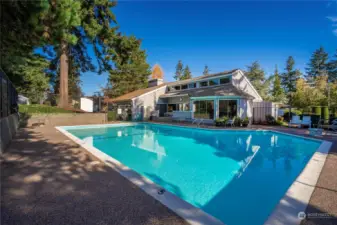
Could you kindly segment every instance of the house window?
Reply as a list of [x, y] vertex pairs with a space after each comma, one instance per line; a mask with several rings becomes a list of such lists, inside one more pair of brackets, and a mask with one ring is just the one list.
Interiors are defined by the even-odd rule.
[[195, 101], [194, 104], [194, 118], [210, 119], [214, 119], [214, 101], [212, 100], [206, 100], [202, 101]]
[[175, 86], [174, 89], [176, 90], [180, 90], [181, 88], [181, 86]]
[[170, 112], [177, 111], [177, 104], [168, 104], [167, 107], [167, 112]]
[[208, 81], [204, 81], [200, 82], [200, 87], [204, 87], [208, 86]]
[[230, 83], [230, 77], [224, 77], [226, 78], [221, 78], [220, 80], [220, 84], [225, 84]]
[[187, 83], [186, 85], [182, 85], [181, 88], [183, 90], [188, 88], [188, 87]]
[[179, 106], [179, 111], [189, 111], [189, 103], [180, 103]]
[[188, 87], [189, 89], [196, 88], [196, 83], [190, 83], [192, 84], [188, 84]]
[[231, 118], [234, 118], [232, 117], [237, 116], [237, 101], [235, 100], [219, 100], [219, 116], [220, 118], [224, 116]]
[[212, 79], [214, 80], [210, 80], [209, 83], [210, 86], [214, 85], [218, 85], [219, 84], [219, 80], [217, 79]]

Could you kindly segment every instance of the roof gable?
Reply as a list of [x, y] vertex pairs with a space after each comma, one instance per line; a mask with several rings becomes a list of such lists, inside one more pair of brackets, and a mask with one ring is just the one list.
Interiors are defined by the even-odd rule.
[[112, 99], [105, 99], [105, 102], [116, 102], [127, 101], [131, 100], [136, 97], [138, 97], [147, 93], [151, 91], [153, 91], [159, 88], [166, 86], [166, 84], [162, 84], [160, 85], [143, 89], [136, 90]]

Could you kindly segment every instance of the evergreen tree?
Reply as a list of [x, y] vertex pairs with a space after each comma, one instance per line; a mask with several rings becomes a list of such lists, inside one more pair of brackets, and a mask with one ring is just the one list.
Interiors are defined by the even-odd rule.
[[183, 75], [180, 79], [181, 80], [191, 79], [192, 78], [192, 74], [191, 73], [188, 65], [187, 65], [184, 70]]
[[251, 66], [247, 66], [247, 70], [246, 75], [247, 77], [258, 92], [263, 99], [267, 99], [266, 98], [268, 94], [268, 91], [270, 80], [267, 82], [265, 80], [265, 74], [258, 61], [254, 61]]
[[279, 75], [277, 66], [275, 66], [275, 71], [273, 77], [274, 79], [272, 92], [273, 100], [279, 102], [281, 102], [283, 100], [284, 96], [284, 92], [281, 86], [281, 84], [280, 75]]
[[176, 66], [176, 70], [174, 78], [177, 80], [181, 80], [182, 75], [183, 77], [184, 68], [183, 70], [183, 65], [181, 60], [179, 60]]
[[334, 59], [331, 59], [328, 64], [328, 78], [329, 82], [333, 82], [337, 81], [337, 49], [336, 52], [334, 56]]
[[111, 97], [116, 97], [142, 88], [146, 88], [148, 83], [148, 78], [151, 73], [149, 64], [146, 61], [146, 55], [145, 51], [140, 49], [141, 41], [133, 36], [128, 37], [126, 36], [117, 35], [110, 43], [110, 48], [115, 51], [111, 57], [114, 62], [114, 68], [110, 70], [109, 81], [111, 84], [111, 88], [107, 94]]
[[39, 22], [39, 18], [40, 14], [48, 10], [50, 5], [48, 0], [23, 1], [11, 0], [1, 1], [1, 19], [5, 22], [0, 23], [1, 37], [0, 41], [1, 53], [1, 57], [10, 55], [17, 57], [21, 57], [25, 56], [30, 57], [29, 55], [33, 49], [33, 47], [41, 44], [41, 31], [43, 28]]
[[327, 75], [328, 70], [327, 66], [328, 66], [327, 62], [328, 58], [328, 53], [326, 53], [323, 47], [321, 47], [315, 51], [314, 52], [311, 57], [309, 64], [308, 62], [308, 66], [306, 69], [307, 74], [306, 77], [309, 80], [315, 79], [319, 76], [323, 76]]
[[81, 47], [77, 49], [81, 52], [83, 62], [87, 62], [89, 58], [88, 54], [86, 52], [86, 43], [90, 43], [93, 47], [97, 59], [100, 73], [101, 72], [108, 69], [109, 65], [105, 57], [107, 52], [106, 45], [110, 37], [111, 39], [114, 35], [114, 30], [111, 26], [115, 23], [115, 18], [110, 8], [116, 5], [115, 3], [108, 0], [94, 1], [64, 0], [60, 0], [56, 1], [51, 1], [49, 9], [41, 14], [43, 29], [43, 39], [45, 43], [54, 46], [56, 54], [60, 61], [60, 100], [59, 105], [65, 108], [68, 104], [68, 80], [69, 66], [68, 64], [72, 47], [77, 45]]
[[300, 71], [294, 69], [295, 62], [292, 56], [289, 56], [286, 63], [286, 69], [285, 67], [286, 72], [282, 74], [281, 79], [282, 86], [284, 87], [285, 93], [288, 99], [288, 103], [291, 107], [293, 98], [293, 93], [296, 92], [296, 82], [297, 80], [301, 75]]
[[4, 70], [7, 74], [10, 79], [16, 87], [17, 91], [21, 94], [29, 98], [32, 103], [40, 103], [44, 98], [47, 91], [49, 87], [49, 77], [46, 68], [48, 68], [49, 62], [42, 57], [38, 55], [31, 54], [24, 57], [15, 57], [16, 61], [7, 62], [3, 62], [2, 66]]
[[263, 70], [258, 62], [259, 61], [254, 61], [251, 66], [247, 66], [247, 71], [246, 75], [248, 79], [252, 82], [258, 81], [259, 82], [263, 82], [265, 78], [265, 75]]
[[203, 72], [203, 75], [208, 75], [210, 71], [207, 65], [206, 64]]

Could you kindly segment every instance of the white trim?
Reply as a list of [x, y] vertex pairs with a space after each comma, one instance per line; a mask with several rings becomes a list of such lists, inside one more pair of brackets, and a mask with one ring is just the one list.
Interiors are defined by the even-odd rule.
[[[229, 73], [231, 74], [226, 74], [216, 75], [212, 77], [200, 78], [202, 79], [196, 80], [192, 80], [194, 79], [198, 79], [198, 77], [192, 78], [191, 80], [177, 81], [174, 82], [178, 82], [176, 84], [172, 83], [169, 84], [168, 87], [180, 86], [182, 85], [196, 83], [196, 84], [205, 81], [209, 81], [209, 80], [225, 78], [225, 77], [232, 76], [233, 73]], [[220, 84], [216, 85], [212, 85], [212, 87], [214, 86], [225, 85], [223, 84]], [[201, 87], [198, 87], [194, 88], [187, 88], [190, 89], [194, 89], [199, 88]], [[180, 90], [176, 90], [174, 91], [178, 91]], [[205, 87], [207, 87], [206, 85]], [[179, 83], [180, 82], [182, 83]]]
[[[291, 224], [298, 225], [301, 221], [297, 216], [299, 212], [304, 212], [308, 204], [321, 172], [332, 144], [331, 142], [326, 141], [314, 138], [310, 138], [272, 130], [267, 130], [259, 129], [255, 130], [251, 129], [235, 130], [237, 132], [255, 131], [262, 132], [272, 132], [321, 142], [321, 144], [309, 161], [304, 169], [290, 187], [265, 223], [265, 225], [287, 225]], [[167, 190], [163, 195], [158, 195], [157, 190], [164, 189], [147, 178], [140, 175], [136, 172], [127, 167], [115, 159], [107, 155], [98, 149], [89, 145], [82, 140], [69, 133], [66, 129], [73, 128], [107, 127], [116, 126], [130, 126], [139, 123], [127, 123], [123, 124], [111, 124], [105, 125], [101, 124], [85, 126], [54, 127], [76, 143], [80, 145], [92, 154], [140, 188], [166, 206], [191, 224], [196, 225], [208, 224], [223, 225], [223, 223], [209, 214], [181, 199]], [[228, 129], [209, 129], [205, 128], [162, 124], [157, 124], [163, 126], [171, 126], [191, 129], [198, 129], [212, 131], [228, 131]], [[288, 201], [290, 199], [294, 200], [296, 203]]]
[[[244, 78], [244, 79], [253, 90], [258, 97], [260, 98], [259, 100], [263, 101], [262, 97], [261, 97], [255, 88], [251, 83], [249, 80], [244, 74], [241, 70], [234, 71], [237, 73], [241, 73], [241, 74]], [[232, 81], [233, 83], [233, 78]], [[241, 88], [240, 90], [242, 91]]]
[[157, 88], [151, 91], [147, 92], [135, 97], [134, 97], [130, 99], [133, 103], [133, 99], [134, 100], [137, 98], [144, 96], [148, 94], [150, 94], [161, 89], [162, 88], [166, 88], [167, 86], [168, 85], [164, 85], [164, 86]]

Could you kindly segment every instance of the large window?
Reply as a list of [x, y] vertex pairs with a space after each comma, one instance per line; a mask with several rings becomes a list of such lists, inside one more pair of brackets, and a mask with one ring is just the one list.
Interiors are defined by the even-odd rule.
[[177, 104], [168, 104], [167, 107], [167, 112], [170, 112], [177, 111]]
[[224, 116], [231, 118], [234, 118], [232, 117], [237, 116], [237, 101], [235, 100], [219, 100], [219, 116], [220, 118]]
[[200, 87], [204, 87], [208, 86], [208, 81], [204, 81], [200, 82]]
[[218, 85], [219, 84], [219, 80], [217, 79], [212, 79], [214, 80], [210, 80], [209, 83], [210, 86], [214, 85]]
[[202, 101], [195, 101], [194, 104], [194, 118], [210, 119], [214, 119], [214, 101], [212, 100], [206, 100]]
[[182, 88], [179, 86], [175, 86], [174, 89], [176, 90], [180, 90]]
[[190, 83], [192, 84], [188, 84], [188, 87], [189, 89], [196, 88], [196, 83]]
[[187, 89], [188, 87], [188, 85], [186, 84], [184, 85], [181, 86], [182, 91], [183, 89]]
[[225, 84], [230, 83], [230, 77], [224, 77], [226, 78], [221, 78], [220, 80], [220, 84]]
[[189, 111], [189, 103], [180, 103], [179, 106], [179, 111]]

